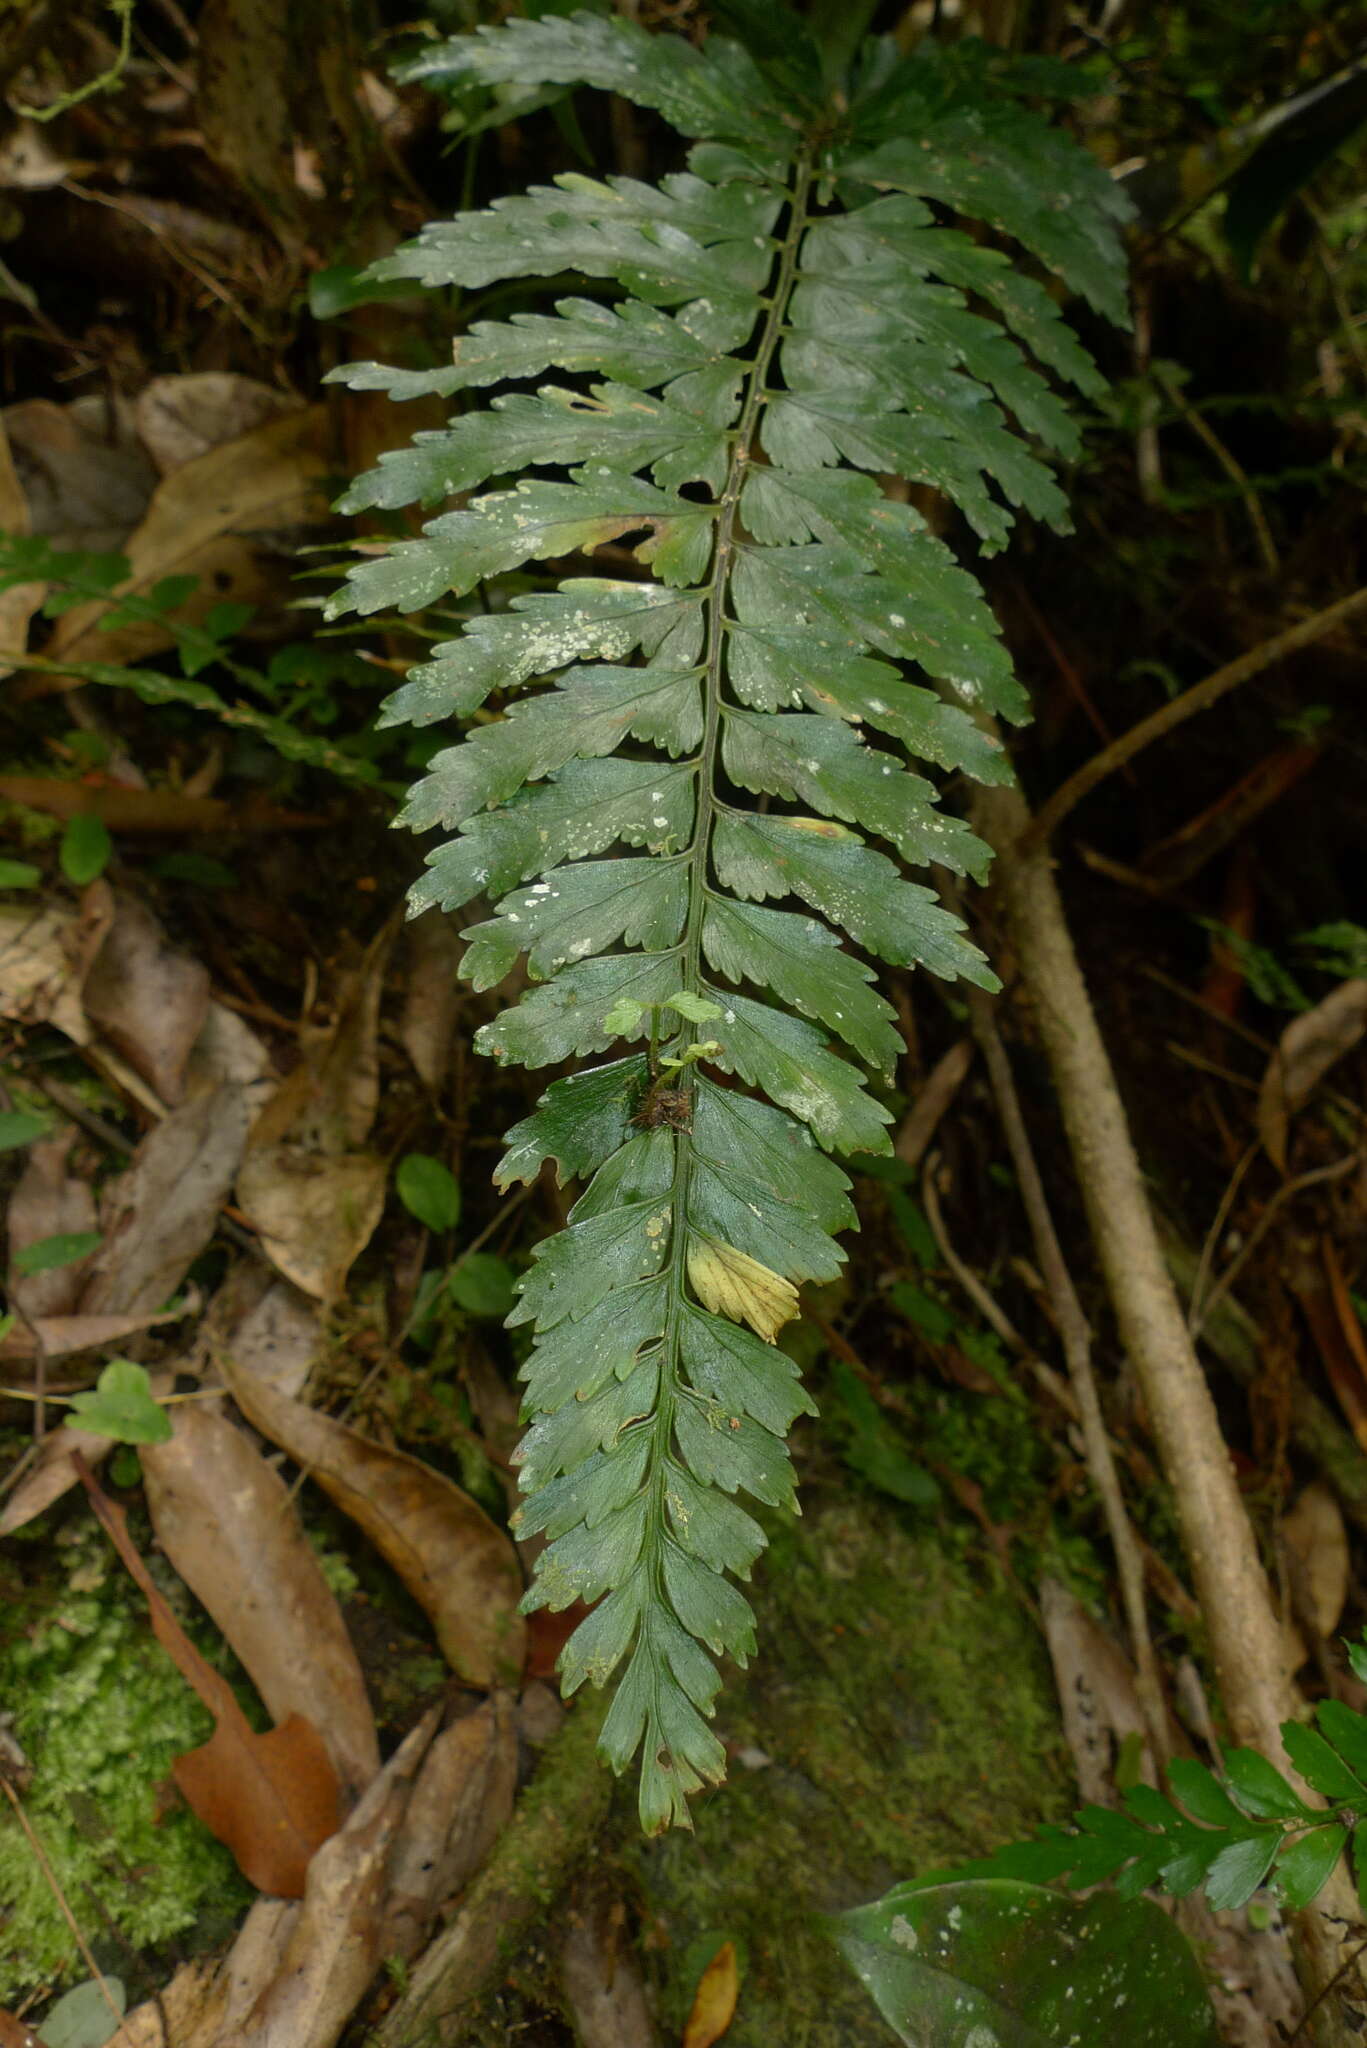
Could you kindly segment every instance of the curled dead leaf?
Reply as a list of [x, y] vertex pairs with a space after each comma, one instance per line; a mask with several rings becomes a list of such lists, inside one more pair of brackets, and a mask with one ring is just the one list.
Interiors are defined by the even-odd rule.
[[1323, 1639], [1331, 1636], [1339, 1623], [1350, 1587], [1349, 1545], [1342, 1511], [1329, 1487], [1317, 1479], [1306, 1486], [1282, 1520], [1280, 1534], [1288, 1552], [1287, 1563], [1293, 1575], [1292, 1607]]
[[748, 1323], [764, 1341], [773, 1343], [781, 1326], [798, 1314], [797, 1290], [790, 1281], [731, 1245], [695, 1235], [691, 1236], [687, 1256], [688, 1279], [700, 1301], [711, 1312], [725, 1315], [734, 1321]]
[[1281, 1171], [1286, 1172], [1290, 1119], [1305, 1103], [1331, 1066], [1358, 1043], [1367, 1027], [1367, 979], [1354, 978], [1341, 983], [1314, 1008], [1294, 1018], [1283, 1032], [1262, 1079], [1257, 1107], [1258, 1130], [1268, 1154]]

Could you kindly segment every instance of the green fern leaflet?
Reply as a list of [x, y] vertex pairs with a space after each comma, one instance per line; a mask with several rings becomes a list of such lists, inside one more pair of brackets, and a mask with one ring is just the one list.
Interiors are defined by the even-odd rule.
[[[1020, 720], [1026, 706], [978, 585], [885, 480], [896, 475], [949, 497], [988, 551], [1004, 544], [1016, 509], [1063, 527], [1066, 504], [1044, 453], [1072, 458], [1078, 430], [1043, 371], [1096, 393], [1101, 379], [1035, 274], [950, 222], [959, 213], [986, 223], [1114, 320], [1124, 318], [1119, 198], [1102, 170], [1022, 104], [995, 60], [870, 44], [841, 85], [799, 18], [745, 5], [754, 54], [714, 33], [703, 48], [602, 15], [514, 22], [433, 46], [408, 71], [435, 83], [596, 86], [654, 110], [693, 142], [686, 170], [651, 184], [576, 175], [427, 229], [371, 275], [476, 290], [506, 279], [561, 279], [553, 311], [475, 323], [434, 373], [355, 365], [340, 374], [358, 388], [456, 395], [503, 381], [527, 383], [384, 458], [342, 501], [346, 511], [441, 503], [496, 482], [353, 570], [335, 610], [415, 609], [540, 562], [578, 570], [482, 615], [407, 677], [385, 714], [391, 723], [466, 720], [496, 691], [499, 711], [433, 760], [400, 822], [447, 832], [411, 905], [456, 910], [480, 895], [495, 913], [469, 931], [463, 972], [483, 989], [526, 955], [531, 988], [479, 1034], [483, 1051], [532, 1068], [616, 1055], [556, 1081], [510, 1137], [500, 1183], [531, 1179], [545, 1160], [586, 1185], [565, 1231], [541, 1246], [511, 1321], [532, 1323], [519, 1529], [546, 1537], [529, 1607], [596, 1603], [563, 1652], [565, 1691], [620, 1674], [601, 1749], [619, 1772], [641, 1751], [640, 1815], [648, 1831], [687, 1819], [687, 1795], [723, 1777], [724, 1750], [709, 1726], [723, 1654], [743, 1662], [753, 1647], [753, 1614], [739, 1591], [765, 1539], [738, 1499], [794, 1505], [786, 1431], [811, 1404], [775, 1337], [805, 1280], [829, 1280], [842, 1257], [831, 1236], [856, 1222], [834, 1154], [886, 1150], [889, 1115], [868, 1080], [891, 1077], [901, 1038], [864, 955], [996, 986], [984, 959], [908, 864], [982, 877], [987, 850], [939, 804], [933, 772], [1003, 780], [1009, 766], [977, 714]], [[611, 574], [583, 573], [605, 547]]]

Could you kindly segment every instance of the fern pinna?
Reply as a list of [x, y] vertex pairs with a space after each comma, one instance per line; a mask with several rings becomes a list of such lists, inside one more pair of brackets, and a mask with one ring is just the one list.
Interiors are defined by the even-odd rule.
[[[730, 0], [745, 40], [688, 41], [598, 14], [505, 23], [428, 47], [405, 75], [451, 86], [600, 87], [654, 111], [692, 142], [686, 169], [652, 184], [577, 174], [426, 229], [371, 276], [477, 290], [506, 279], [601, 278], [607, 290], [472, 325], [432, 373], [355, 364], [339, 374], [355, 388], [448, 395], [559, 370], [577, 378], [495, 398], [384, 458], [343, 500], [344, 511], [462, 502], [353, 568], [335, 610], [419, 609], [540, 561], [576, 571], [470, 617], [389, 701], [388, 723], [469, 720], [495, 691], [500, 710], [432, 760], [399, 822], [453, 834], [431, 856], [412, 909], [491, 901], [495, 914], [466, 932], [463, 975], [487, 990], [525, 954], [530, 988], [478, 1034], [482, 1051], [533, 1068], [617, 1052], [554, 1083], [510, 1135], [498, 1182], [529, 1181], [547, 1160], [585, 1186], [565, 1230], [540, 1246], [511, 1321], [531, 1324], [519, 1530], [546, 1536], [529, 1607], [595, 1603], [562, 1654], [565, 1691], [621, 1673], [600, 1746], [618, 1772], [643, 1748], [639, 1809], [648, 1831], [687, 1818], [687, 1794], [723, 1776], [724, 1750], [709, 1725], [723, 1652], [743, 1662], [753, 1644], [752, 1611], [737, 1589], [766, 1540], [735, 1496], [792, 1504], [786, 1430], [811, 1403], [776, 1338], [803, 1281], [833, 1278], [842, 1257], [832, 1234], [855, 1224], [846, 1177], [827, 1154], [886, 1150], [889, 1113], [864, 1076], [891, 1077], [901, 1039], [864, 956], [996, 985], [959, 923], [902, 864], [982, 875], [987, 852], [904, 759], [992, 782], [1010, 771], [975, 712], [1020, 719], [1026, 706], [979, 587], [885, 479], [935, 487], [958, 507], [986, 550], [1003, 544], [1016, 506], [1061, 527], [1066, 507], [1055, 478], [1015, 429], [1068, 458], [1079, 434], [1036, 362], [1089, 393], [1101, 380], [1041, 281], [948, 220], [966, 214], [1016, 242], [1112, 319], [1124, 317], [1118, 196], [1104, 172], [1020, 101], [1036, 79], [973, 45], [904, 57], [876, 38], [850, 66], [771, 0]], [[606, 543], [617, 574], [583, 573]]]

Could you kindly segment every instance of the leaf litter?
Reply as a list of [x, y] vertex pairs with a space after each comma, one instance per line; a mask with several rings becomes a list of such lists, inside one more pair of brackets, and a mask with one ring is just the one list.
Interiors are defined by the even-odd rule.
[[185, 1634], [128, 1536], [126, 1515], [78, 1464], [93, 1510], [147, 1601], [155, 1637], [216, 1719], [210, 1741], [176, 1759], [172, 1774], [186, 1801], [214, 1835], [228, 1847], [247, 1879], [261, 1890], [287, 1899], [301, 1896], [312, 1855], [335, 1831], [340, 1819], [340, 1786], [314, 1722], [296, 1713], [262, 1734], [251, 1727], [227, 1680], [207, 1663]]

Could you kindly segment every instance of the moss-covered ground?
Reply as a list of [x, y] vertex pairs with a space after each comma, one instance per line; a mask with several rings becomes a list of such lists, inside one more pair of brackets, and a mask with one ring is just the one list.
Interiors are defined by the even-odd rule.
[[949, 1558], [932, 1532], [917, 1536], [867, 1494], [844, 1498], [810, 1498], [804, 1519], [776, 1525], [757, 1590], [761, 1651], [748, 1674], [731, 1674], [718, 1722], [732, 1756], [729, 1783], [697, 1807], [695, 1836], [678, 1834], [625, 1850], [640, 1889], [651, 1962], [659, 1976], [666, 2039], [684, 2020], [699, 1971], [722, 1939], [737, 1942], [744, 1981], [727, 2048], [884, 2048], [886, 2031], [821, 1932], [818, 1915], [876, 1896], [892, 1882], [977, 1853], [1069, 1811], [1071, 1792], [1048, 1663], [1038, 1631], [991, 1569]]
[[[228, 1854], [165, 1786], [174, 1757], [208, 1738], [213, 1721], [150, 1634], [145, 1603], [81, 1505], [58, 1511], [55, 1543], [50, 1528], [10, 1545], [0, 1589], [0, 1707], [32, 1773], [23, 1796], [24, 1809], [68, 1904], [101, 1965], [139, 1989], [158, 1981], [158, 1948], [197, 1926], [197, 1945], [227, 1939], [250, 1894]], [[61, 1908], [8, 1802], [0, 1812], [0, 2003], [85, 1972]]]

